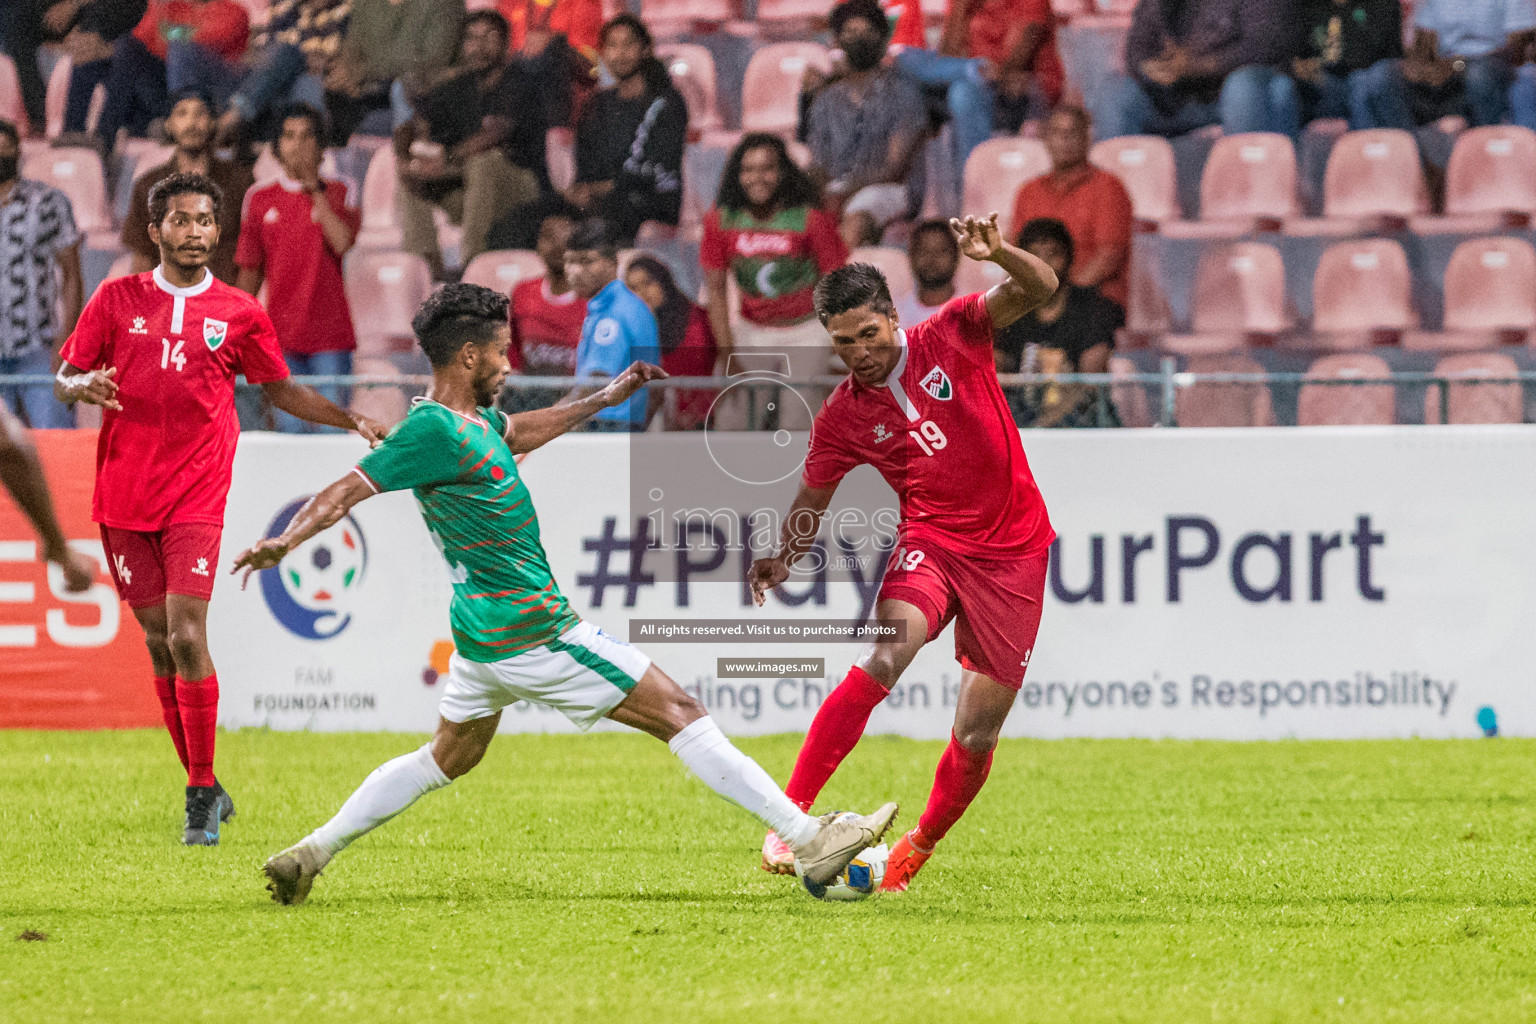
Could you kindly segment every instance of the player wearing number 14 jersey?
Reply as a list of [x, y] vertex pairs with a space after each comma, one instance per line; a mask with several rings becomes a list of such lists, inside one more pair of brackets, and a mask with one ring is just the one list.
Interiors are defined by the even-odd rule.
[[[878, 621], [898, 625], [894, 637], [870, 645], [818, 711], [785, 791], [807, 811], [831, 775], [861, 737], [869, 717], [922, 647], [954, 620], [957, 654], [963, 670], [952, 739], [940, 761], [929, 800], [917, 826], [899, 840], [889, 858], [883, 889], [902, 892], [979, 791], [990, 769], [993, 749], [1026, 672], [1040, 618], [1052, 528], [994, 369], [993, 334], [1050, 298], [1058, 281], [1046, 264], [1003, 241], [993, 216], [950, 221], [965, 256], [997, 263], [1010, 277], [985, 293], [955, 299], [923, 323], [901, 330], [884, 276], [873, 266], [855, 263], [826, 275], [816, 288], [817, 313], [851, 374], [828, 398], [816, 417], [799, 492], [787, 517], [778, 554], [753, 563], [749, 580], [759, 605], [767, 590], [789, 579], [790, 568], [810, 547], [835, 490], [846, 472], [863, 462], [874, 466], [900, 497], [901, 523], [875, 608]], [[763, 848], [765, 870], [784, 872], [788, 863], [777, 836], [769, 832]]]
[[271, 404], [308, 421], [357, 430], [373, 440], [383, 428], [341, 410], [309, 388], [292, 383], [267, 314], [252, 296], [217, 281], [206, 266], [218, 238], [218, 213], [224, 198], [218, 186], [200, 175], [177, 174], [160, 181], [149, 194], [150, 236], [160, 248], [162, 262], [152, 271], [106, 282], [88, 303], [64, 349], [55, 393], [65, 402], [85, 401], [105, 408], [98, 443], [93, 510], [116, 587], [145, 632], [163, 717], [186, 773], [184, 844], [217, 845], [221, 821], [233, 815], [233, 803], [212, 774], [219, 685], [206, 643], [206, 614], [216, 572], [223, 518], [239, 427], [233, 398], [236, 374], [262, 386]]

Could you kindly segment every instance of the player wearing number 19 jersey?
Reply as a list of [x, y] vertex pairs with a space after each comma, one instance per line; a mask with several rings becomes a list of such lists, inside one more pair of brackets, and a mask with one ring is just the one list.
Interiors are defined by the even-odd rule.
[[[955, 726], [923, 815], [892, 851], [883, 888], [902, 891], [982, 787], [997, 738], [1027, 668], [1040, 619], [1050, 543], [1055, 536], [994, 368], [993, 334], [1048, 298], [1057, 286], [1054, 273], [1040, 261], [1003, 242], [993, 219], [950, 222], [967, 257], [997, 262], [1011, 277], [988, 292], [954, 299], [924, 323], [900, 329], [886, 283], [876, 268], [858, 263], [831, 273], [817, 287], [818, 312], [850, 374], [825, 402], [814, 422], [799, 493], [787, 519], [779, 555], [755, 562], [750, 579], [756, 596], [787, 579], [792, 563], [809, 548], [820, 519], [842, 477], [857, 464], [871, 464], [900, 496], [900, 525], [875, 612], [880, 622], [902, 625], [895, 638], [872, 645], [820, 707], [785, 792], [806, 810], [861, 735], [870, 715], [920, 649], [954, 621], [956, 654], [963, 670]], [[781, 871], [784, 858], [771, 832], [764, 845], [764, 868]]]

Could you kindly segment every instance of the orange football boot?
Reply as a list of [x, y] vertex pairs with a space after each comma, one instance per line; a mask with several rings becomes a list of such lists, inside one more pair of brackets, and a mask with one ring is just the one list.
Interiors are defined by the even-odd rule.
[[890, 852], [884, 877], [881, 886], [880, 892], [905, 892], [915, 876], [927, 862], [933, 853], [932, 849], [924, 851], [914, 844], [912, 837], [915, 829], [903, 835], [897, 842]]

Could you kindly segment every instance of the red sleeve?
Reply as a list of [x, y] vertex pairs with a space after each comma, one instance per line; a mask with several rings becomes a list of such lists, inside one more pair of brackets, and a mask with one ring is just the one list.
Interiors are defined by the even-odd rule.
[[823, 209], [813, 209], [810, 214], [807, 223], [807, 235], [820, 272], [826, 274], [846, 264], [850, 254], [835, 222]]
[[983, 363], [987, 366], [995, 365], [992, 350], [994, 343], [994, 327], [986, 303], [986, 291], [951, 299], [942, 309], [928, 320], [909, 331], [909, 338], [918, 331], [933, 331], [935, 342], [956, 351], [972, 362]]
[[921, 48], [926, 45], [923, 14], [920, 0], [903, 0], [903, 6], [893, 31], [890, 44]]
[[522, 342], [517, 309], [518, 305], [518, 293], [528, 282], [524, 282], [515, 286], [511, 292], [508, 312], [511, 341], [508, 351], [508, 359], [512, 372], [521, 374], [524, 364], [521, 350]]
[[863, 461], [851, 452], [845, 442], [843, 418], [840, 414], [844, 406], [837, 402], [839, 396], [836, 391], [817, 413], [813, 422], [809, 448], [801, 481], [805, 486], [821, 490], [834, 488], [849, 471]]
[[1095, 229], [1095, 240], [1101, 244], [1113, 244], [1130, 247], [1133, 213], [1132, 201], [1122, 183], [1112, 173], [1101, 171], [1103, 187], [1096, 196]]
[[361, 229], [361, 212], [356, 191], [351, 185], [344, 181], [332, 180], [326, 184], [326, 198], [335, 213], [348, 227], [354, 235]]
[[99, 365], [104, 349], [108, 347], [112, 326], [116, 319], [111, 314], [107, 297], [108, 289], [104, 286], [99, 288], [84, 307], [73, 332], [62, 347], [60, 354], [63, 361], [82, 370], [94, 369]]
[[290, 374], [281, 351], [274, 328], [266, 312], [252, 299], [247, 315], [246, 329], [242, 332], [238, 370], [251, 384], [260, 384], [285, 380]]
[[196, 8], [193, 41], [212, 50], [230, 62], [241, 60], [247, 47], [249, 36], [249, 15], [245, 8], [232, 0], [216, 0]]
[[1032, 205], [1030, 192], [1036, 180], [1031, 180], [1020, 186], [1016, 194], [1008, 234], [1009, 240], [1016, 243], [1018, 237], [1025, 223], [1031, 218], [1030, 211]]
[[160, 33], [160, 27], [164, 4], [163, 0], [151, 0], [144, 16], [132, 34], [150, 50], [157, 57], [164, 61], [167, 54], [166, 44]]
[[600, 0], [559, 0], [551, 16], [551, 28], [555, 31], [565, 33], [571, 46], [590, 55], [595, 54], [599, 46], [600, 33], [603, 22], [603, 9]]
[[261, 217], [264, 212], [264, 205], [253, 201], [258, 195], [257, 190], [251, 189], [245, 196], [240, 228], [236, 246], [235, 259], [236, 265], [243, 269], [257, 270], [264, 267], [265, 259], [262, 235]]
[[1053, 23], [1054, 15], [1049, 0], [1018, 0], [1015, 10], [1014, 20], [1027, 26], [1032, 24], [1049, 26]]
[[730, 254], [727, 250], [726, 235], [720, 225], [720, 217], [718, 208], [712, 208], [704, 214], [703, 235], [700, 245], [699, 259], [701, 267], [707, 270], [726, 270], [730, 264]]

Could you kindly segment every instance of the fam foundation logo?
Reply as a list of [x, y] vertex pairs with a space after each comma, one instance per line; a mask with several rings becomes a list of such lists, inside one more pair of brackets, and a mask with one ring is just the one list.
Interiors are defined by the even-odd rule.
[[[291, 551], [278, 566], [260, 572], [263, 597], [274, 617], [290, 632], [305, 639], [326, 640], [339, 635], [351, 622], [351, 604], [365, 577], [368, 559], [365, 537], [355, 518], [350, 516]], [[283, 507], [268, 524], [265, 537], [279, 536], [310, 497], [304, 496]]]

